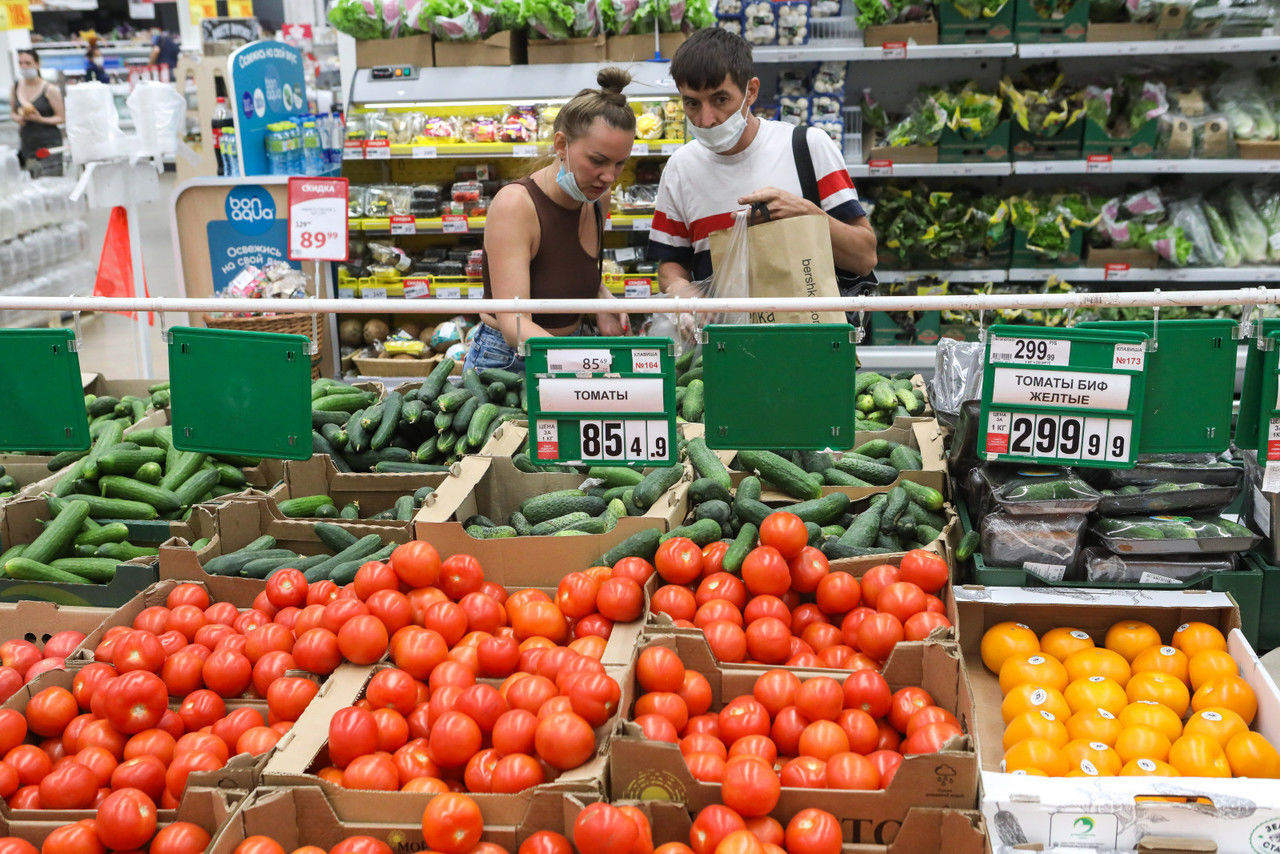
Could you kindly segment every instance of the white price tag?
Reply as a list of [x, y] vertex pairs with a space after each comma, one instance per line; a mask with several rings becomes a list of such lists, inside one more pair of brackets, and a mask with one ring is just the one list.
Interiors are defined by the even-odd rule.
[[348, 141], [344, 143], [343, 154], [344, 160], [363, 160], [365, 157], [364, 141]]
[[1133, 376], [1126, 374], [1114, 374], [1080, 371], [1044, 371], [1030, 368], [998, 367], [994, 369], [992, 403], [1037, 406], [1058, 406], [1089, 409], [1123, 410], [1127, 408]]
[[663, 143], [660, 148], [661, 155], [672, 155], [679, 151], [683, 147], [683, 143]]
[[293, 260], [345, 261], [348, 257], [348, 208], [347, 204], [348, 180], [344, 178], [325, 178], [293, 177], [288, 180], [288, 257]]
[[632, 156], [647, 156], [649, 153], [649, 146], [647, 142], [634, 142], [632, 150]]
[[430, 293], [429, 282], [425, 279], [405, 279], [403, 283], [404, 289], [404, 295], [406, 299], [416, 299], [429, 297]]
[[1112, 369], [1123, 370], [1132, 370], [1143, 371], [1145, 366], [1145, 346], [1141, 344], [1135, 344], [1117, 343], [1114, 348], [1113, 362]]
[[647, 279], [639, 280], [631, 280], [629, 279], [624, 281], [624, 298], [644, 298], [652, 295], [652, 288], [651, 281]]
[[467, 295], [467, 299], [482, 299], [484, 296], [484, 290], [483, 285], [475, 285], [468, 288]]
[[337, 297], [341, 299], [353, 299], [356, 295], [356, 291], [353, 283], [347, 283], [345, 284], [339, 284], [337, 288]]
[[606, 377], [565, 377], [544, 378], [539, 381], [540, 402], [545, 410], [557, 412], [593, 414], [642, 412], [647, 413], [665, 413], [663, 379], [659, 377], [610, 378]]
[[647, 231], [651, 229], [652, 223], [652, 218], [640, 218], [632, 221], [631, 226], [632, 231]]
[[632, 350], [632, 371], [636, 373], [661, 373], [661, 362], [660, 351], [656, 350]]
[[1043, 365], [1066, 365], [1070, 363], [1071, 342], [1063, 339], [1015, 338], [992, 337], [990, 348], [990, 362]]
[[1167, 585], [1180, 583], [1177, 579], [1172, 578], [1148, 571], [1143, 571], [1138, 579], [1138, 583], [1144, 585]]
[[[1272, 462], [1267, 462], [1264, 468], [1264, 473], [1262, 483], [1262, 492], [1266, 494], [1271, 494], [1280, 493], [1280, 463]], [[1269, 507], [1269, 502], [1265, 499], [1260, 502], [1263, 507]]]
[[412, 149], [412, 156], [416, 159], [435, 159], [438, 155], [438, 151], [436, 146], [414, 146]]
[[1053, 582], [1061, 581], [1065, 577], [1066, 569], [1066, 565], [1032, 562], [1024, 562], [1022, 569], [1043, 579]]
[[438, 299], [461, 299], [461, 287], [453, 286], [455, 287], [438, 287], [434, 288], [433, 296]]
[[388, 140], [369, 140], [365, 142], [364, 159], [369, 160], [389, 160], [391, 156], [390, 143]]
[[538, 153], [538, 149], [537, 144], [529, 143], [523, 144], [513, 144], [512, 149], [512, 157], [536, 157]]
[[548, 371], [552, 373], [608, 373], [612, 367], [612, 352], [607, 349], [549, 349], [547, 353]]
[[466, 216], [457, 214], [450, 214], [444, 216], [442, 220], [442, 233], [449, 234], [462, 234], [469, 233], [469, 224]]
[[1128, 281], [1131, 277], [1131, 268], [1129, 264], [1123, 263], [1107, 263], [1104, 269], [1104, 279], [1107, 281]]
[[669, 445], [667, 436], [668, 422], [659, 420], [606, 420], [583, 420], [578, 426], [580, 456], [583, 461], [594, 460], [620, 462], [627, 461], [662, 461], [668, 458]]
[[1113, 159], [1111, 155], [1098, 155], [1089, 155], [1086, 159], [1085, 170], [1087, 174], [1110, 173], [1112, 170], [1112, 165]]
[[363, 287], [361, 290], [361, 299], [386, 299], [388, 295], [386, 287]]
[[637, 257], [637, 251], [635, 247], [624, 247], [614, 250], [614, 260], [621, 263], [633, 260]]
[[559, 454], [557, 421], [548, 419], [541, 419], [536, 422], [535, 428], [536, 432], [536, 456], [540, 459], [556, 459]]
[[416, 220], [414, 216], [408, 215], [391, 215], [389, 230], [392, 235], [412, 235], [417, 233]]
[[907, 55], [907, 42], [898, 41], [896, 42], [886, 42], [882, 44], [882, 59], [888, 60], [897, 59], [906, 59]]
[[991, 412], [989, 416], [986, 449], [987, 455], [1000, 454], [1032, 458], [1063, 460], [1124, 461], [1129, 460], [1132, 424], [1129, 419], [1113, 419], [1026, 413]]
[[893, 173], [893, 161], [888, 159], [873, 159], [868, 162], [868, 174], [871, 176], [891, 176]]

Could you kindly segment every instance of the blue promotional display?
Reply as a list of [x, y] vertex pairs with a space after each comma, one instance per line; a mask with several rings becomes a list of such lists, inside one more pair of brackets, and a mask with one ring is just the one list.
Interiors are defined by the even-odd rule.
[[[301, 174], [301, 157], [288, 157], [301, 124], [300, 118], [307, 110], [303, 55], [297, 48], [277, 41], [260, 41], [246, 45], [232, 53], [228, 60], [229, 99], [234, 107], [235, 138], [238, 144], [238, 157], [241, 175]], [[276, 156], [269, 159], [268, 146], [276, 147]], [[297, 136], [297, 150], [301, 155], [301, 139]]]
[[270, 192], [259, 184], [234, 187], [227, 193], [224, 210], [227, 219], [210, 221], [206, 225], [206, 236], [209, 249], [214, 294], [223, 293], [244, 269], [251, 266], [261, 269], [273, 261], [282, 261], [300, 270], [301, 264], [288, 260], [288, 217], [277, 215], [277, 208]]

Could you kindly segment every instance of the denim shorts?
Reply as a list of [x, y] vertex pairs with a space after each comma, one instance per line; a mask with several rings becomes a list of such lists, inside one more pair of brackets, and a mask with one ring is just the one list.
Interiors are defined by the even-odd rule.
[[486, 324], [481, 323], [468, 349], [464, 364], [464, 369], [473, 369], [497, 368], [523, 374], [525, 370], [525, 362], [516, 349], [512, 348], [505, 340], [501, 332]]

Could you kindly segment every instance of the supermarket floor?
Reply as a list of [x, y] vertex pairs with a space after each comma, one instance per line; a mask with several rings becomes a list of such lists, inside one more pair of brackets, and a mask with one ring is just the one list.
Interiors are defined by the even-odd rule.
[[[161, 336], [158, 316], [153, 327], [116, 314], [93, 314], [81, 318], [82, 345], [80, 359], [83, 371], [100, 373], [113, 378], [134, 378], [143, 376], [136, 354], [136, 330], [143, 330], [150, 345], [151, 376], [166, 379], [168, 375], [168, 359]], [[175, 174], [167, 171], [161, 178], [161, 200], [141, 206], [139, 210], [143, 260], [149, 289], [152, 297], [181, 297], [171, 235], [171, 195], [178, 185]], [[88, 217], [90, 233], [91, 256], [95, 262], [102, 246], [109, 214], [109, 210], [90, 210]], [[167, 317], [169, 325], [186, 324], [184, 314]], [[94, 286], [92, 282], [86, 284], [82, 293], [89, 296]]]

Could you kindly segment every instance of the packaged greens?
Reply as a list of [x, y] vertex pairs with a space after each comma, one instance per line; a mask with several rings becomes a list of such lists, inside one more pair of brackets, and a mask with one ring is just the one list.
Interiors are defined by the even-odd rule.
[[1107, 517], [1096, 520], [1091, 529], [1113, 552], [1124, 554], [1178, 554], [1235, 552], [1249, 550], [1262, 539], [1242, 525], [1222, 517], [1197, 517], [1177, 515], [1154, 515], [1150, 516]]
[[1112, 515], [1162, 513], [1177, 511], [1192, 511], [1221, 510], [1230, 504], [1239, 495], [1239, 485], [1216, 485], [1197, 482], [1177, 483], [1166, 481], [1156, 481], [1143, 484], [1128, 484], [1114, 488], [1104, 488], [1100, 490], [1102, 497], [1098, 507], [1100, 513]]
[[1097, 508], [1101, 495], [1082, 479], [1066, 468], [1048, 467], [1032, 467], [984, 466], [980, 472], [994, 500], [1004, 512], [1014, 515], [1048, 515], [1088, 513]]
[[1053, 64], [1030, 67], [1013, 78], [1004, 77], [999, 87], [1009, 115], [1024, 130], [1041, 137], [1053, 137], [1077, 122], [1083, 114], [1081, 99], [1075, 94], [1070, 94], [1065, 87], [1063, 77]]
[[1207, 221], [1215, 241], [1222, 249], [1222, 264], [1227, 267], [1235, 267], [1240, 265], [1242, 258], [1240, 246], [1222, 214], [1215, 206], [1206, 202], [1202, 206]]
[[1216, 240], [1203, 204], [1199, 197], [1195, 197], [1169, 204], [1170, 224], [1179, 228], [1193, 246], [1192, 263], [1208, 266], [1221, 266], [1224, 262], [1225, 254], [1223, 248]]
[[1232, 186], [1226, 191], [1222, 204], [1227, 215], [1244, 263], [1259, 264], [1266, 262], [1268, 255], [1268, 229], [1238, 186]]
[[602, 27], [601, 15], [596, 0], [521, 0], [521, 12], [528, 27], [539, 37], [551, 39], [577, 38], [599, 35]]
[[1000, 511], [985, 515], [981, 522], [981, 543], [983, 560], [988, 566], [1025, 568], [1050, 580], [1059, 580], [1073, 571], [1078, 561], [1087, 524], [1087, 515], [1017, 516]]
[[383, 26], [381, 4], [378, 0], [338, 0], [329, 9], [327, 17], [330, 24], [339, 31], [361, 40], [379, 39], [383, 37]]
[[1253, 187], [1251, 192], [1254, 208], [1267, 230], [1268, 248], [1268, 260], [1273, 263], [1280, 262], [1280, 195], [1273, 186], [1258, 184]]

